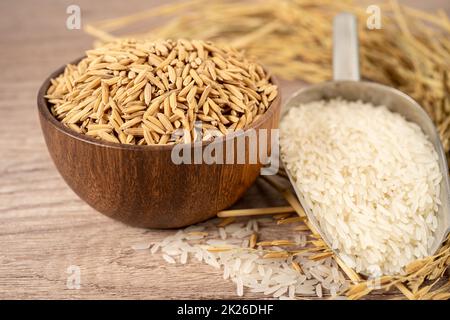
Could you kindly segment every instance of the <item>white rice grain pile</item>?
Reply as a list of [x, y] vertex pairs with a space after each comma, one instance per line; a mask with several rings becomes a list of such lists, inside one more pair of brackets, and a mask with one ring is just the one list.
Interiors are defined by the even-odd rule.
[[[161, 252], [164, 260], [168, 263], [194, 263], [203, 262], [214, 268], [223, 270], [223, 278], [232, 280], [236, 285], [236, 296], [242, 296], [248, 291], [270, 296], [280, 299], [294, 299], [300, 296], [322, 296], [322, 289], [333, 297], [337, 297], [338, 293], [344, 291], [348, 286], [348, 282], [334, 260], [330, 257], [319, 261], [313, 261], [308, 258], [315, 253], [305, 253], [287, 257], [271, 259], [263, 258], [264, 252], [262, 248], [252, 249], [248, 248], [248, 238], [251, 233], [261, 231], [258, 224], [263, 223], [267, 226], [276, 224], [275, 220], [264, 218], [258, 219], [242, 220], [222, 228], [216, 226], [216, 219], [197, 225], [191, 226], [177, 232], [152, 246], [151, 253], [155, 254]], [[285, 251], [280, 247], [265, 247], [264, 250], [279, 251]], [[302, 273], [292, 267], [293, 261], [302, 266]], [[297, 232], [293, 232], [293, 239]]]
[[322, 229], [334, 248], [340, 252], [344, 261], [358, 272], [364, 272], [373, 276], [401, 273], [405, 265], [414, 260], [427, 256], [434, 239], [433, 235], [437, 225], [436, 213], [440, 204], [439, 198], [441, 175], [437, 161], [438, 157], [431, 143], [416, 124], [407, 121], [400, 115], [389, 111], [386, 107], [337, 99], [328, 101], [319, 101], [291, 108], [281, 123], [281, 155], [299, 190], [309, 204]]

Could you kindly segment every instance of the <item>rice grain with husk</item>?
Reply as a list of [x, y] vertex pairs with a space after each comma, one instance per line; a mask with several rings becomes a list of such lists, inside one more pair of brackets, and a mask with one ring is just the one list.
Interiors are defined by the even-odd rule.
[[[240, 52], [228, 46], [217, 46], [212, 43], [198, 40], [157, 40], [153, 41], [128, 39], [114, 41], [92, 50], [88, 50], [85, 57], [76, 65], [68, 65], [62, 74], [52, 80], [46, 96], [51, 106], [51, 111], [56, 118], [69, 128], [92, 137], [110, 142], [142, 145], [188, 143], [195, 141], [211, 139], [215, 136], [225, 135], [234, 130], [247, 128], [256, 119], [266, 111], [269, 106], [267, 101], [272, 101], [277, 95], [277, 88], [271, 83], [271, 79], [261, 66], [249, 60]], [[202, 137], [195, 133], [194, 126], [198, 122], [202, 123]], [[106, 130], [91, 129], [98, 125], [110, 124]], [[213, 61], [224, 61], [217, 64]]]

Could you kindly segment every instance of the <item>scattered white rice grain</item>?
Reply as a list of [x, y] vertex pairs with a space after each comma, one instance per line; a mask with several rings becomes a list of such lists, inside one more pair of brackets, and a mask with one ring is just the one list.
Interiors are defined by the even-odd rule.
[[261, 277], [264, 277], [265, 273], [264, 267], [262, 265], [258, 265], [257, 270], [258, 268], [258, 272]]
[[272, 277], [273, 270], [272, 268], [268, 268], [268, 270], [266, 271], [264, 276], [261, 282], [263, 284], [267, 284], [269, 282], [271, 275]]
[[225, 264], [224, 267], [223, 279], [226, 280], [230, 277], [230, 268], [229, 266]]
[[237, 295], [239, 296], [243, 296], [243, 291], [244, 291], [242, 279], [239, 276], [237, 279]]
[[162, 254], [164, 255], [162, 256], [165, 261], [171, 264], [175, 264], [176, 262], [173, 257], [170, 256], [166, 254]]
[[295, 296], [295, 287], [294, 285], [290, 285], [289, 287], [288, 294], [289, 298], [294, 298]]
[[201, 250], [198, 250], [195, 254], [195, 258], [200, 262], [204, 261], [203, 260], [203, 254]]
[[284, 294], [288, 291], [288, 287], [284, 286], [285, 287], [282, 287], [276, 291], [273, 295], [274, 299], [275, 298], [279, 297]]
[[227, 233], [226, 233], [224, 228], [219, 228], [219, 233], [220, 237], [222, 240], [226, 240], [227, 238]]
[[152, 253], [150, 254], [155, 254], [159, 249], [161, 245], [159, 244], [161, 243], [158, 243], [154, 244], [151, 248], [150, 252]]
[[205, 226], [195, 225], [191, 225], [184, 229], [184, 232], [188, 233], [191, 232], [201, 232], [205, 231], [206, 227]]
[[205, 262], [217, 269], [220, 269], [220, 265], [217, 261], [216, 257], [212, 254], [208, 252], [206, 252]]
[[280, 289], [282, 285], [280, 284], [270, 287], [267, 287], [267, 288], [264, 292], [265, 295], [269, 295], [273, 294]]
[[317, 284], [316, 288], [315, 289], [317, 297], [321, 298], [322, 296], [322, 288], [321, 284]]
[[187, 235], [186, 238], [188, 240], [199, 240], [205, 238], [205, 235], [198, 235], [194, 234], [196, 235]]
[[332, 267], [331, 271], [333, 279], [334, 282], [338, 282], [340, 278], [338, 269], [336, 267]]
[[221, 240], [211, 239], [206, 241], [206, 244], [213, 246], [225, 246], [229, 243], [227, 241]]
[[296, 288], [296, 294], [300, 295], [309, 296], [315, 295], [315, 290], [316, 289], [307, 287], [301, 286]]
[[295, 298], [293, 298], [285, 296], [281, 296], [280, 295], [279, 300], [295, 300]]
[[188, 253], [187, 251], [183, 251], [180, 256], [180, 263], [182, 264], [186, 264], [187, 262], [188, 257]]
[[237, 258], [234, 263], [233, 269], [236, 271], [238, 271], [240, 269], [241, 263], [241, 259], [239, 258]]
[[253, 232], [252, 230], [248, 230], [243, 228], [243, 229], [238, 230], [233, 233], [232, 234], [231, 236], [235, 238], [242, 238], [250, 236]]
[[136, 243], [138, 244], [134, 244], [132, 247], [133, 250], [138, 251], [142, 250], [146, 250], [150, 248], [150, 243]]
[[251, 272], [254, 268], [254, 265], [252, 260], [247, 260], [242, 267], [242, 272], [247, 274]]
[[224, 227], [225, 231], [228, 233], [232, 233], [237, 231], [243, 229], [242, 224], [240, 223], [234, 223], [230, 224]]
[[332, 297], [336, 297], [337, 295], [337, 291], [336, 286], [331, 286], [330, 289], [330, 294]]
[[[255, 232], [253, 223], [237, 223], [231, 228], [232, 232], [224, 240], [221, 230], [226, 233], [226, 228], [217, 228], [213, 223], [203, 223], [201, 228], [190, 228], [193, 230], [208, 233], [208, 237], [196, 240], [190, 240], [187, 232], [183, 231], [168, 237], [158, 244], [152, 246], [151, 251], [156, 253], [159, 247], [163, 250], [163, 259], [169, 263], [186, 263], [190, 254], [198, 260], [215, 268], [222, 268], [224, 280], [231, 279], [236, 285], [236, 292], [239, 296], [244, 294], [244, 288], [248, 288], [250, 292], [255, 292], [283, 299], [295, 299], [296, 295], [306, 295], [311, 296], [316, 294], [316, 287], [319, 282], [315, 279], [308, 281], [305, 274], [298, 274], [291, 266], [292, 260], [301, 263], [306, 273], [311, 277], [309, 271], [314, 270], [317, 275], [327, 274], [325, 281], [330, 281], [332, 272], [330, 260], [318, 261], [312, 261], [308, 258], [308, 254], [303, 254], [293, 257], [274, 259], [263, 259], [264, 251], [247, 251], [248, 239], [243, 240], [235, 237], [249, 231], [244, 226], [250, 226], [251, 232]], [[226, 251], [207, 251], [212, 247], [234, 248]], [[283, 247], [272, 247], [277, 251], [284, 251]], [[325, 283], [322, 288], [330, 288], [330, 283]], [[336, 287], [342, 286], [342, 282], [336, 281]], [[180, 256], [176, 260], [172, 256]], [[272, 250], [271, 246], [264, 249]], [[238, 249], [243, 247], [247, 250]]]

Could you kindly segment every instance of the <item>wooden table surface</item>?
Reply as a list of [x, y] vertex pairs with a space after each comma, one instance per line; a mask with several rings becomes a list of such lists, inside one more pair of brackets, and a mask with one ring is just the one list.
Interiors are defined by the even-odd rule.
[[[173, 232], [132, 228], [111, 220], [96, 212], [76, 196], [59, 175], [48, 154], [38, 121], [36, 103], [37, 89], [51, 71], [81, 55], [83, 51], [91, 47], [93, 39], [80, 30], [69, 30], [65, 28], [66, 9], [73, 1], [10, 1], [0, 1], [0, 10], [3, 16], [0, 22], [0, 116], [2, 122], [0, 132], [0, 299], [90, 298], [94, 299], [115, 298], [160, 299], [235, 298], [235, 287], [233, 283], [223, 280], [220, 272], [207, 265], [194, 262], [185, 266], [165, 264], [160, 256], [153, 256], [148, 252], [136, 252], [130, 248], [134, 243], [159, 241]], [[82, 8], [82, 23], [123, 15], [154, 6], [159, 1], [96, 1], [80, 0], [75, 2]], [[270, 206], [283, 204], [283, 200], [275, 192], [259, 180], [236, 205], [240, 207]], [[81, 271], [81, 288], [77, 290], [67, 288], [67, 268], [72, 265], [79, 266]], [[419, 1], [409, 1], [425, 9], [442, 8], [450, 12], [450, 2], [443, 0], [430, 0], [423, 3]], [[284, 98], [297, 87], [299, 83], [282, 83], [282, 89]], [[257, 294], [246, 294], [245, 298], [264, 298]]]

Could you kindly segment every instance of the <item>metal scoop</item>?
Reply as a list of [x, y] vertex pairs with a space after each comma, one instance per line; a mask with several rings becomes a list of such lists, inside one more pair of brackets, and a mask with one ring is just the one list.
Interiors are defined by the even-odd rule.
[[[437, 213], [438, 225], [435, 235], [435, 240], [431, 248], [431, 253], [435, 253], [450, 231], [450, 187], [447, 160], [437, 131], [432, 121], [420, 105], [407, 95], [393, 88], [373, 82], [360, 81], [358, 54], [357, 23], [354, 15], [343, 13], [336, 16], [334, 20], [333, 45], [333, 74], [334, 80], [305, 88], [298, 91], [292, 96], [285, 106], [283, 116], [290, 107], [318, 100], [327, 100], [339, 97], [349, 101], [359, 100], [376, 105], [384, 105], [390, 110], [404, 116], [408, 121], [416, 123], [423, 131], [433, 145], [439, 157], [438, 161], [442, 176], [440, 187], [440, 196], [441, 204]], [[298, 189], [292, 176], [287, 172], [291, 183], [310, 221], [331, 249], [331, 242], [321, 230], [319, 224], [304, 198]], [[339, 257], [339, 252], [334, 251]]]

